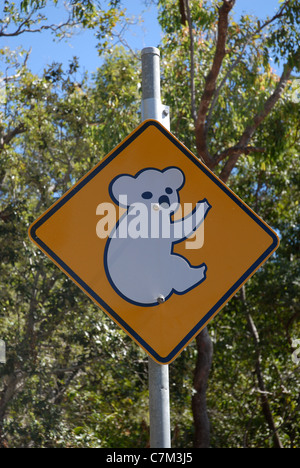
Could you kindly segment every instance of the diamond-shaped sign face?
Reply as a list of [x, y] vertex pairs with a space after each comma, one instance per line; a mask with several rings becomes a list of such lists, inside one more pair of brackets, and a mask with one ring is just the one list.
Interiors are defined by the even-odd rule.
[[170, 133], [156, 121], [149, 120], [142, 124], [30, 226], [29, 233], [31, 240], [60, 268], [104, 311], [116, 322], [157, 362], [167, 364], [174, 359], [267, 259], [279, 245], [277, 235], [239, 198]]

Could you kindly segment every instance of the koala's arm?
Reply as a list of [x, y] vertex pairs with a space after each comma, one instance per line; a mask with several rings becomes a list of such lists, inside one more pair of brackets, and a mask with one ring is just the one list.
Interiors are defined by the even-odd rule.
[[184, 218], [180, 220], [174, 221], [173, 225], [174, 233], [174, 237], [176, 240], [189, 238], [199, 227], [203, 222], [208, 212], [212, 208], [208, 201], [205, 199], [198, 202], [194, 210], [190, 213]]

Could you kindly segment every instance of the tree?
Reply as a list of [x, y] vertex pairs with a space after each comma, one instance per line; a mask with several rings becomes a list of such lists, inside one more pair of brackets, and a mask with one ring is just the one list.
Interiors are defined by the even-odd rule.
[[[126, 21], [124, 11], [118, 8], [120, 1], [116, 0], [110, 1], [105, 9], [102, 8], [100, 2], [96, 1], [85, 0], [81, 2], [71, 0], [65, 4], [66, 17], [60, 23], [56, 24], [49, 22], [45, 14], [43, 14], [45, 7], [51, 3], [56, 7], [58, 4], [58, 0], [47, 1], [45, 0], [25, 0], [21, 1], [19, 6], [9, 0], [5, 0], [2, 9], [0, 20], [0, 38], [6, 37], [6, 38], [18, 36], [25, 34], [38, 34], [46, 30], [52, 31], [55, 37], [60, 40], [71, 35], [75, 28], [86, 28], [94, 31], [98, 41], [98, 48], [100, 52], [108, 45], [107, 37], [113, 30], [121, 18]], [[16, 83], [26, 72], [27, 63], [30, 52], [21, 51], [10, 55], [1, 49], [3, 60], [6, 65], [6, 71], [0, 79], [1, 90], [5, 93], [6, 88], [12, 83]], [[9, 122], [4, 115], [0, 122], [0, 152], [17, 136], [25, 132], [24, 122], [17, 120], [17, 125], [12, 118]], [[55, 74], [54, 69], [51, 74]], [[24, 59], [20, 60], [19, 56]]]
[[[231, 174], [238, 166], [237, 175], [241, 171], [239, 163], [243, 156], [266, 154], [268, 148], [256, 144], [258, 132], [281, 99], [290, 82], [292, 71], [299, 66], [299, 19], [300, 7], [298, 1], [287, 1], [282, 3], [277, 13], [263, 22], [244, 16], [239, 25], [230, 18], [230, 14], [235, 4], [235, 0], [227, 0], [216, 2], [211, 6], [206, 2], [196, 2], [185, 0], [179, 3], [180, 8], [176, 11], [172, 2], [159, 2], [161, 23], [166, 32], [164, 53], [166, 58], [165, 79], [169, 89], [165, 98], [166, 102], [173, 102], [173, 106], [177, 111], [173, 124], [177, 135], [183, 134], [189, 148], [194, 146], [196, 155], [210, 168], [215, 171], [224, 182], [228, 181]], [[206, 329], [197, 337], [198, 357], [194, 380], [194, 384], [196, 392], [193, 398], [193, 408], [195, 427], [195, 446], [200, 447], [209, 446], [209, 429], [205, 397], [208, 376], [212, 360], [212, 345]], [[190, 83], [190, 110], [183, 104], [187, 97], [187, 89], [176, 86], [176, 93], [170, 86], [170, 74], [177, 83], [182, 82], [183, 76], [187, 76]], [[273, 54], [278, 64], [280, 59], [285, 61], [281, 76], [278, 80], [271, 71], [270, 59]], [[276, 434], [266, 399], [262, 403], [264, 413], [269, 422], [270, 429]], [[261, 369], [257, 367], [257, 374], [262, 392], [264, 387]], [[275, 446], [282, 446], [277, 436]], [[289, 29], [284, 26], [288, 21]], [[181, 131], [185, 126], [185, 132]]]
[[[112, 411], [112, 402], [119, 419], [126, 408], [131, 406], [129, 395], [132, 380], [147, 381], [139, 350], [133, 351], [126, 343], [126, 339], [106, 320], [84, 295], [78, 294], [76, 286], [31, 246], [27, 234], [28, 226], [33, 219], [71, 186], [74, 180], [82, 175], [123, 138], [138, 123], [138, 90], [136, 77], [139, 73], [135, 58], [128, 58], [120, 51], [101, 68], [89, 84], [85, 78], [78, 83], [76, 60], [65, 72], [60, 65], [55, 64], [46, 69], [43, 77], [37, 77], [24, 70], [16, 82], [11, 82], [6, 94], [5, 117], [7, 123], [21, 121], [25, 131], [3, 147], [1, 165], [4, 169], [1, 188], [1, 275], [3, 287], [1, 291], [1, 334], [7, 343], [7, 364], [0, 369], [0, 420], [2, 446], [12, 443], [22, 446], [58, 446], [63, 433], [67, 444], [94, 444], [112, 444], [112, 433], [121, 445], [123, 441], [116, 424], [111, 430], [109, 417], [101, 416]], [[102, 424], [102, 436], [87, 434], [82, 421], [84, 414], [92, 427]], [[116, 362], [122, 362], [132, 352], [131, 379]], [[120, 389], [109, 396], [116, 374], [123, 377], [124, 390]], [[92, 400], [99, 409], [99, 420], [87, 414]], [[139, 424], [135, 421], [135, 438], [144, 439], [146, 435], [139, 433]], [[67, 414], [75, 433], [68, 434], [69, 427], [64, 420]], [[133, 114], [129, 125], [124, 116], [129, 107]], [[144, 389], [135, 384], [132, 391], [143, 395]], [[78, 398], [75, 391], [79, 388], [84, 389], [86, 396]], [[73, 411], [68, 412], [69, 401], [73, 401]], [[82, 401], [86, 401], [86, 410], [82, 413]], [[8, 416], [14, 413], [13, 420]]]
[[[291, 359], [293, 338], [299, 337], [298, 310], [299, 283], [296, 279], [299, 217], [297, 210], [299, 133], [299, 102], [293, 100], [293, 71], [297, 70], [299, 4], [295, 0], [283, 2], [274, 16], [264, 21], [244, 16], [238, 24], [230, 17], [234, 1], [206, 2], [168, 0], [159, 3], [160, 22], [166, 34], [161, 45], [164, 101], [171, 107], [173, 132], [268, 222], [280, 233], [281, 249], [251, 280], [242, 294], [237, 294], [209, 326], [176, 360], [170, 367], [173, 445], [190, 448], [194, 436], [195, 446], [232, 447], [296, 447], [299, 443], [299, 403], [297, 389], [297, 369]], [[140, 83], [140, 65], [132, 54], [116, 49], [92, 77], [79, 76], [76, 58], [68, 67], [55, 63], [47, 67], [42, 76], [34, 76], [27, 68], [28, 55], [2, 51], [2, 60], [8, 70], [2, 77], [1, 113], [0, 182], [1, 288], [0, 292], [1, 336], [7, 343], [7, 364], [0, 367], [0, 446], [51, 447], [105, 447], [146, 446], [148, 437], [146, 360], [143, 353], [121, 332], [53, 265], [30, 244], [26, 234], [29, 224], [130, 132], [139, 123]], [[22, 2], [22, 10], [12, 9], [8, 28], [3, 21], [3, 32], [33, 30], [49, 23], [38, 17], [47, 1]], [[68, 2], [75, 9], [69, 20], [94, 28], [92, 2]], [[270, 67], [271, 56], [285, 63], [281, 78]], [[56, 34], [66, 34], [65, 26], [52, 31]], [[116, 22], [106, 23], [109, 33]], [[123, 21], [119, 7], [114, 14]], [[5, 8], [12, 8], [11, 2], [5, 2]], [[195, 371], [194, 386], [191, 378]]]
[[120, 0], [112, 0], [106, 3], [103, 7], [99, 1], [84, 0], [80, 2], [74, 0], [70, 0], [64, 4], [65, 18], [58, 24], [49, 22], [44, 12], [46, 7], [50, 4], [56, 7], [59, 7], [58, 0], [22, 0], [18, 7], [15, 3], [5, 0], [3, 6], [2, 17], [0, 20], [0, 37], [12, 37], [19, 36], [25, 33], [41, 33], [42, 31], [49, 30], [53, 32], [57, 38], [68, 37], [74, 30], [74, 28], [87, 28], [93, 30], [99, 42], [99, 47], [106, 46], [107, 44], [105, 37], [112, 32], [120, 18], [124, 18], [124, 11], [119, 8]]

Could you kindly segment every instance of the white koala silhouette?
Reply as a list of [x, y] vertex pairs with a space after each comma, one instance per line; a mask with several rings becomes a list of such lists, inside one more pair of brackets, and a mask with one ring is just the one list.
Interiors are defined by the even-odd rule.
[[140, 171], [134, 176], [128, 175], [121, 175], [112, 180], [109, 190], [112, 199], [120, 206], [128, 208], [126, 213], [121, 217], [107, 240], [104, 256], [105, 267], [107, 276], [111, 284], [121, 297], [134, 304], [141, 306], [154, 306], [168, 299], [173, 293], [184, 294], [201, 283], [205, 280], [207, 267], [204, 263], [196, 267], [191, 265], [183, 256], [173, 253], [174, 244], [181, 242], [189, 237], [200, 226], [211, 207], [206, 199], [200, 201], [192, 212], [182, 220], [172, 221], [171, 216], [179, 207], [179, 192], [186, 180], [183, 173], [178, 167], [168, 167], [161, 171], [153, 168], [147, 168]]

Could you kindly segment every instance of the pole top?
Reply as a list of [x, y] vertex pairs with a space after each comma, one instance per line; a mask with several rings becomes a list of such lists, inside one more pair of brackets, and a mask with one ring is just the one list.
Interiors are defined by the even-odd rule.
[[160, 50], [158, 48], [154, 47], [145, 47], [147, 48], [143, 48], [141, 54], [142, 56], [148, 54], [156, 55], [160, 56]]

